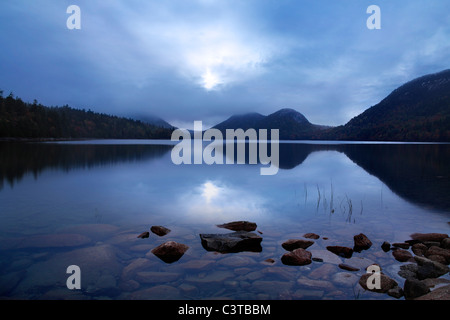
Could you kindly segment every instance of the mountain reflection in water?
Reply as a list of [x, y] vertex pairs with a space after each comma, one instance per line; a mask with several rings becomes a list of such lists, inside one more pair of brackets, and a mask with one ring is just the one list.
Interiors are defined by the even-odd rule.
[[[290, 170], [302, 164], [312, 153], [322, 151], [335, 151], [345, 154], [350, 160], [370, 174], [375, 176], [391, 189], [396, 194], [411, 203], [433, 209], [450, 211], [450, 158], [450, 144], [421, 144], [333, 143], [286, 143], [282, 142], [279, 146], [279, 166], [281, 170]], [[26, 175], [31, 174], [37, 179], [44, 170], [55, 169], [69, 172], [76, 169], [87, 169], [126, 162], [138, 162], [151, 161], [164, 156], [172, 150], [174, 144], [127, 144], [123, 141], [119, 143], [98, 144], [34, 143], [0, 142], [0, 191], [6, 182], [12, 187]]]

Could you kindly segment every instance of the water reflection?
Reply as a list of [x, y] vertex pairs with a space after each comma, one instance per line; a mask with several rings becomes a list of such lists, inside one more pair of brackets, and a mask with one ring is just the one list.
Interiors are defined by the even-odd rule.
[[[370, 174], [375, 176], [401, 197], [412, 203], [431, 208], [446, 211], [450, 210], [450, 158], [450, 145], [446, 144], [335, 144], [281, 143], [279, 147], [279, 167], [283, 170], [290, 170], [301, 165], [311, 154], [321, 151], [336, 151], [344, 154], [353, 162]], [[6, 181], [11, 187], [26, 175], [31, 173], [37, 179], [42, 172], [48, 169], [55, 169], [67, 172], [74, 169], [99, 167], [127, 162], [144, 162], [162, 157], [172, 151], [173, 145], [117, 144], [49, 144], [0, 142], [0, 189]], [[264, 201], [245, 189], [230, 188], [211, 179], [201, 182], [179, 199], [192, 204], [191, 209], [206, 213], [223, 214], [238, 208], [245, 211], [249, 214], [256, 210], [261, 210], [260, 204]], [[246, 149], [245, 162], [249, 162], [248, 145]], [[242, 199], [235, 202], [229, 199]], [[202, 171], [207, 167], [202, 166]]]

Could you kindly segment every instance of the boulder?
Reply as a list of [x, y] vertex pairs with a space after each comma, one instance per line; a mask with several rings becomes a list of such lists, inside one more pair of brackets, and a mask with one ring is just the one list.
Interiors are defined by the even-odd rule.
[[155, 234], [159, 236], [164, 236], [170, 232], [171, 230], [162, 226], [152, 226], [150, 230]]
[[450, 249], [450, 238], [446, 238], [442, 240], [440, 246], [445, 249]]
[[354, 249], [352, 250], [359, 252], [362, 250], [366, 250], [370, 248], [372, 245], [372, 243], [368, 237], [362, 233], [359, 234], [354, 236]]
[[188, 246], [174, 241], [169, 241], [160, 245], [152, 250], [151, 252], [163, 261], [167, 263], [171, 263], [179, 260], [189, 248]]
[[381, 246], [381, 247], [384, 252], [388, 252], [390, 250], [391, 246], [389, 242], [385, 241], [384, 241]]
[[449, 272], [449, 267], [445, 265], [435, 261], [429, 259], [424, 257], [415, 256], [414, 258], [416, 262], [417, 262], [419, 266], [417, 272], [418, 279], [435, 278], [439, 277]]
[[233, 221], [235, 222], [224, 223], [226, 224], [217, 225], [217, 227], [224, 228], [235, 231], [246, 231], [248, 232], [255, 231], [257, 227], [256, 223], [247, 221]]
[[200, 237], [202, 245], [207, 251], [215, 251], [223, 253], [248, 251], [257, 252], [262, 252], [261, 242], [263, 238], [254, 233], [243, 231], [238, 231], [233, 233], [223, 234], [200, 234]]
[[351, 257], [353, 253], [353, 249], [348, 247], [340, 246], [327, 246], [326, 249], [331, 252], [337, 255], [345, 258], [349, 258]]
[[411, 249], [415, 255], [420, 256], [424, 256], [425, 253], [428, 249], [428, 247], [422, 243], [417, 243], [413, 245], [412, 245]]
[[[444, 263], [449, 264], [450, 262], [450, 250], [435, 246], [431, 246], [425, 253], [425, 257], [432, 259], [429, 257], [432, 256], [442, 256], [443, 258]], [[434, 259], [433, 259], [432, 260], [436, 260]]]
[[386, 275], [382, 273], [379, 274], [380, 278], [380, 286], [379, 288], [375, 288], [369, 289], [368, 284], [369, 277], [373, 276], [375, 274], [369, 273], [365, 273], [367, 274], [363, 274], [359, 280], [359, 284], [366, 290], [367, 290], [380, 293], [385, 293], [399, 285], [398, 284], [397, 282]]
[[419, 280], [415, 279], [406, 279], [404, 285], [404, 290], [403, 288], [404, 294], [406, 299], [413, 299], [424, 295], [431, 291], [430, 290], [426, 285], [426, 284]]
[[291, 251], [299, 248], [306, 249], [315, 243], [314, 242], [314, 241], [298, 239], [290, 239], [283, 243], [282, 246], [285, 250]]
[[282, 263], [286, 265], [300, 265], [298, 266], [310, 264], [312, 262], [311, 257], [311, 252], [301, 248], [299, 248], [294, 250], [283, 255], [281, 259]]
[[422, 242], [427, 241], [440, 242], [446, 238], [450, 237], [446, 234], [438, 233], [415, 233], [410, 235], [413, 240], [421, 241]]
[[401, 249], [396, 249], [398, 250], [394, 250], [392, 253], [394, 257], [397, 261], [402, 262], [411, 261], [413, 258], [412, 254], [409, 251]]

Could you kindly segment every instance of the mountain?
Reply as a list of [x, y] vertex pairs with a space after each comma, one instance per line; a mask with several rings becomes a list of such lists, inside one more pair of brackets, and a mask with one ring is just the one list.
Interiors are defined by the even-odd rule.
[[445, 141], [450, 142], [450, 69], [442, 72], [426, 75], [413, 80], [401, 86], [395, 90], [379, 103], [352, 119], [345, 125], [328, 130], [319, 138], [324, 139], [382, 141]]
[[224, 135], [226, 129], [241, 129], [245, 130], [252, 128], [256, 130], [263, 129], [268, 129], [268, 136], [270, 133], [270, 129], [279, 129], [280, 139], [283, 140], [294, 140], [309, 139], [328, 127], [316, 125], [309, 122], [304, 115], [292, 109], [282, 109], [267, 116], [262, 115], [258, 113], [251, 113], [240, 115], [235, 115], [213, 127], [220, 130]]

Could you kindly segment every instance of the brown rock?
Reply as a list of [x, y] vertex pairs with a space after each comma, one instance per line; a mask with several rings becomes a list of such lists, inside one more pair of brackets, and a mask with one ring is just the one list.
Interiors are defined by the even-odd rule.
[[391, 245], [397, 248], [408, 249], [409, 249], [410, 245], [409, 243], [394, 243]]
[[326, 249], [331, 252], [337, 255], [345, 258], [349, 258], [351, 257], [353, 253], [353, 249], [348, 247], [338, 246], [327, 246]]
[[319, 239], [320, 237], [320, 236], [314, 233], [307, 233], [303, 235], [304, 238], [315, 239]]
[[282, 246], [285, 250], [291, 251], [299, 248], [306, 249], [315, 243], [314, 242], [314, 241], [298, 239], [290, 239], [283, 243]]
[[299, 248], [294, 250], [283, 255], [281, 259], [282, 263], [286, 265], [306, 265], [311, 263], [311, 253], [301, 248]]
[[138, 238], [143, 238], [141, 239], [148, 238], [149, 236], [149, 232], [145, 232], [141, 233], [141, 234], [136, 237]]
[[385, 252], [389, 251], [391, 247], [390, 243], [386, 241], [384, 241], [381, 246], [382, 250]]
[[359, 252], [359, 251], [368, 249], [372, 246], [372, 242], [369, 240], [367, 236], [362, 233], [359, 234], [354, 236], [354, 250]]
[[224, 228], [235, 231], [246, 231], [248, 232], [256, 230], [257, 226], [256, 223], [247, 221], [233, 221], [235, 222], [224, 223], [226, 224], [217, 225], [217, 227]]
[[189, 248], [188, 246], [174, 241], [169, 241], [160, 245], [152, 250], [151, 252], [162, 260], [167, 263], [171, 263], [179, 260]]
[[152, 226], [150, 230], [155, 234], [159, 236], [164, 236], [170, 232], [171, 230], [162, 226]]
[[380, 288], [376, 288], [370, 289], [368, 288], [367, 283], [369, 279], [369, 277], [373, 275], [372, 273], [367, 273], [363, 275], [362, 275], [359, 281], [359, 284], [366, 290], [367, 290], [380, 293], [385, 293], [392, 289], [399, 285], [398, 284], [397, 282], [384, 274], [380, 273]]
[[429, 248], [425, 245], [421, 243], [417, 243], [413, 245], [412, 248], [411, 248], [414, 254], [420, 256], [424, 256], [425, 253], [428, 249]]
[[432, 246], [425, 252], [425, 256], [432, 260], [435, 260], [430, 258], [432, 256], [442, 256], [443, 259], [437, 259], [439, 260], [443, 260], [445, 264], [449, 264], [450, 260], [450, 250], [446, 249], [440, 247]]
[[402, 262], [411, 261], [412, 258], [413, 260], [413, 257], [411, 253], [409, 251], [401, 249], [396, 249], [398, 250], [394, 250], [392, 253], [394, 257], [397, 261]]
[[415, 233], [411, 235], [410, 235], [413, 240], [417, 240], [422, 242], [427, 241], [433, 241], [440, 242], [444, 239], [450, 237], [446, 234], [436, 233]]

